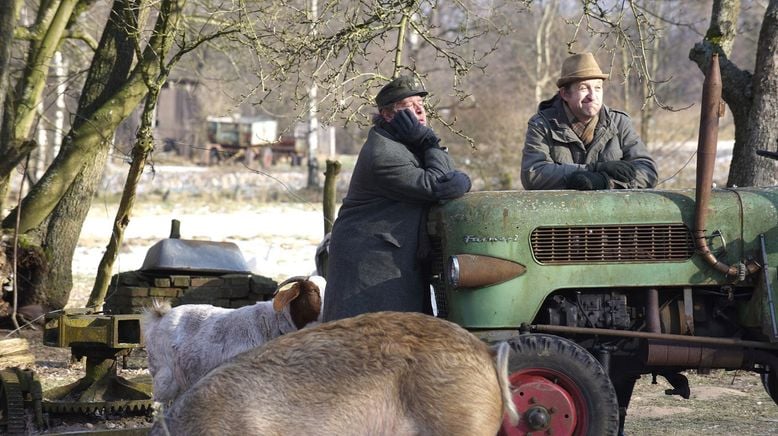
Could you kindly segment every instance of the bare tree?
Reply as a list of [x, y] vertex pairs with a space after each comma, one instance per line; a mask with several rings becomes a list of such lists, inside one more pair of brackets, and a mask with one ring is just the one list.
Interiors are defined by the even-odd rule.
[[[653, 101], [657, 105], [666, 109], [673, 109], [662, 101], [655, 91], [656, 85], [665, 79], [655, 78], [656, 68], [651, 64], [653, 53], [657, 48], [662, 29], [650, 17], [655, 16], [654, 12], [647, 10], [647, 5], [653, 3], [630, 0], [615, 3], [601, 0], [581, 0], [581, 10], [577, 18], [570, 22], [575, 24], [577, 30], [568, 43], [571, 49], [582, 42], [578, 39], [583, 34], [589, 35], [589, 42], [595, 44], [598, 48], [611, 53], [611, 67], [619, 57], [616, 53], [621, 52], [623, 80], [628, 81], [632, 75], [643, 84], [644, 99]], [[628, 92], [625, 92], [625, 99], [628, 99]]]
[[544, 99], [543, 93], [545, 88], [553, 83], [557, 70], [556, 64], [552, 64], [552, 58], [551, 54], [552, 48], [549, 40], [553, 26], [554, 19], [559, 9], [557, 0], [549, 0], [548, 4], [541, 6], [542, 12], [540, 22], [536, 31], [535, 38], [535, 100], [539, 102]]
[[[735, 123], [735, 143], [728, 181], [729, 186], [767, 185], [775, 183], [775, 162], [757, 158], [755, 149], [774, 149], [778, 132], [774, 122], [778, 104], [777, 70], [773, 53], [778, 39], [777, 0], [769, 0], [764, 12], [754, 65], [754, 73], [740, 68], [729, 59], [738, 29], [737, 25], [740, 12], [740, 0], [715, 0], [712, 4], [712, 16], [708, 31], [702, 42], [695, 45], [688, 57], [704, 72], [714, 51], [720, 54], [723, 85], [723, 98], [730, 105]], [[650, 124], [654, 106], [674, 110], [655, 92], [666, 81], [656, 77], [657, 38], [661, 38], [663, 30], [660, 26], [684, 26], [663, 16], [664, 12], [653, 1], [629, 0], [622, 2], [610, 2], [599, 0], [581, 0], [582, 7], [577, 26], [599, 42], [602, 48], [609, 50], [620, 47], [628, 52], [632, 71], [643, 86], [644, 103], [642, 109], [647, 112], [643, 120], [644, 124]], [[644, 125], [644, 134], [651, 131]]]
[[[2, 119], [4, 111], [4, 104], [7, 93], [8, 83], [7, 79], [9, 74], [8, 70], [10, 62], [12, 44], [17, 14], [22, 2], [21, 0], [13, 0], [0, 3], [0, 120]], [[3, 202], [0, 198], [0, 208]]]
[[[167, 0], [155, 3], [158, 9], [150, 9], [148, 0], [116, 0], [108, 20], [85, 82], [74, 121], [65, 137], [61, 150], [42, 178], [23, 200], [18, 222], [21, 232], [37, 235], [45, 251], [49, 266], [46, 278], [38, 290], [38, 301], [58, 309], [66, 304], [72, 284], [71, 263], [77, 240], [103, 170], [114, 132], [119, 124], [127, 117], [148, 93], [150, 85], [160, 86], [159, 77], [167, 62], [173, 62], [208, 38], [215, 37], [212, 33], [196, 33], [193, 41], [179, 38], [179, 18], [182, 14], [186, 0]], [[3, 221], [4, 228], [15, 224], [18, 210], [14, 210]], [[218, 27], [216, 33], [220, 35], [233, 30]], [[174, 45], [177, 51], [168, 57], [167, 53]], [[154, 23], [152, 27], [147, 27], [147, 19]]]
[[776, 62], [775, 50], [778, 45], [778, 0], [769, 0], [765, 11], [758, 42], [753, 73], [738, 67], [729, 58], [737, 33], [737, 25], [740, 8], [740, 0], [714, 0], [710, 25], [704, 39], [691, 50], [689, 56], [704, 73], [712, 53], [719, 53], [722, 79], [722, 98], [726, 101], [732, 112], [735, 124], [735, 142], [727, 186], [762, 186], [775, 184], [777, 165], [775, 161], [757, 157], [756, 150], [775, 150], [778, 143], [778, 126], [775, 122], [778, 117], [778, 66]]
[[[660, 41], [663, 36], [658, 25], [654, 23], [655, 17], [663, 15], [663, 3], [647, 6], [651, 8], [650, 13], [640, 14], [639, 17], [652, 28], [656, 29], [653, 33], [653, 37], [644, 43], [646, 59], [645, 66], [648, 76], [656, 78], [659, 73], [659, 55]], [[647, 144], [652, 143], [651, 127], [656, 107], [654, 96], [656, 93], [656, 84], [652, 87], [648, 81], [641, 82], [642, 109], [640, 115], [640, 135], [642, 140]], [[624, 64], [629, 63], [625, 60]], [[625, 49], [623, 52], [628, 53]]]
[[[318, 87], [319, 112], [325, 122], [334, 122], [340, 115], [348, 122], [365, 122], [370, 118], [375, 92], [391, 78], [400, 74], [415, 74], [425, 79], [443, 80], [451, 86], [448, 92], [457, 98], [465, 97], [464, 79], [470, 72], [481, 68], [484, 57], [494, 50], [494, 45], [477, 45], [483, 39], [494, 42], [502, 30], [493, 24], [498, 9], [475, 1], [448, 3], [425, 0], [408, 0], [396, 2], [365, 1], [355, 2], [331, 2], [321, 6], [313, 23], [303, 7], [294, 1], [284, 1], [271, 18], [264, 14], [249, 15], [249, 20], [256, 38], [255, 46], [262, 47], [263, 64], [256, 73], [256, 88], [248, 93], [261, 98], [255, 103], [262, 103], [282, 89], [297, 102], [300, 116], [307, 110], [308, 86], [314, 79]], [[285, 87], [274, 87], [282, 82]], [[487, 39], [491, 32], [496, 36]], [[278, 22], [287, 23], [282, 28]]]
[[[81, 13], [88, 0], [52, 0], [41, 4], [33, 24], [27, 28], [18, 28], [13, 24], [7, 28], [3, 27], [5, 32], [20, 33], [19, 39], [27, 39], [29, 43], [23, 71], [13, 78], [18, 80], [13, 88], [3, 85], [5, 103], [0, 131], [0, 152], [5, 158], [0, 168], [0, 207], [4, 203], [8, 190], [11, 171], [18, 165], [35, 145], [30, 136], [36, 113], [45, 85], [48, 74], [48, 66], [54, 54], [66, 34], [72, 18]], [[21, 7], [21, 1], [15, 1], [5, 6], [3, 14], [10, 14], [14, 22]], [[12, 45], [13, 41], [5, 40], [0, 45]], [[6, 71], [6, 81], [10, 78]]]
[[[462, 92], [462, 79], [494, 46], [486, 46], [485, 53], [473, 48], [491, 28], [494, 11], [476, 2], [442, 6], [428, 1], [380, 2], [335, 2], [326, 4], [316, 18], [306, 14], [306, 8], [298, 0], [273, 2], [245, 1], [228, 10], [223, 3], [200, 0], [188, 7], [186, 0], [115, 0], [87, 74], [73, 121], [56, 158], [19, 207], [3, 219], [3, 227], [10, 227], [18, 221], [21, 232], [37, 236], [50, 266], [36, 301], [57, 308], [65, 306], [72, 284], [70, 266], [80, 230], [92, 200], [117, 127], [166, 78], [174, 62], [202, 45], [230, 52], [239, 47], [253, 65], [255, 87], [239, 95], [243, 101], [258, 105], [282, 95], [275, 86], [283, 83], [303, 109], [311, 79], [318, 84], [325, 115], [345, 114], [350, 119], [363, 107], [372, 106], [372, 94], [385, 80], [404, 71], [422, 75], [436, 73], [430, 66], [446, 65], [439, 70], [452, 72], [455, 94]], [[15, 111], [5, 113], [4, 129], [14, 150], [21, 150], [17, 138], [29, 138], [50, 58], [65, 37], [79, 34], [75, 18], [88, 7], [100, 3], [89, 0], [47, 1], [37, 14], [38, 20], [29, 33], [32, 42], [25, 66], [26, 76], [18, 75]], [[141, 172], [151, 143], [145, 128], [140, 129], [124, 202], [130, 209], [134, 183]], [[90, 304], [98, 305], [114, 261], [108, 253], [100, 267], [100, 280], [96, 281]], [[127, 206], [117, 215], [112, 248], [117, 247], [130, 215]], [[408, 50], [411, 33], [420, 41], [419, 51]], [[436, 21], [425, 19], [438, 9], [447, 9], [446, 14], [436, 14]], [[37, 33], [48, 37], [36, 40]]]

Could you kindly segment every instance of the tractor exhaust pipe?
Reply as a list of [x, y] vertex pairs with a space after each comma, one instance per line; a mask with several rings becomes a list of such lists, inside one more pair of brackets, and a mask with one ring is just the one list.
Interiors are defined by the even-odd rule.
[[746, 274], [758, 271], [761, 266], [749, 260], [748, 264], [728, 265], [718, 260], [708, 246], [705, 227], [708, 208], [711, 195], [717, 145], [719, 120], [722, 112], [721, 101], [722, 84], [718, 57], [718, 53], [712, 53], [710, 64], [703, 85], [700, 127], [697, 154], [696, 185], [696, 196], [693, 235], [696, 250], [713, 268], [727, 276], [736, 277], [743, 281]]

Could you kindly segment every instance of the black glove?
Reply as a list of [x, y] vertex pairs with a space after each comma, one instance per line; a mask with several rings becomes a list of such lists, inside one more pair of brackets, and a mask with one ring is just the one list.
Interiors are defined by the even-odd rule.
[[436, 184], [433, 186], [433, 190], [439, 199], [444, 200], [458, 198], [470, 190], [471, 186], [470, 178], [464, 173], [456, 170], [439, 177]]
[[627, 161], [619, 160], [615, 161], [597, 162], [594, 167], [595, 171], [607, 173], [606, 174], [614, 179], [625, 183], [633, 180], [636, 176], [636, 172], [633, 164]]
[[598, 172], [582, 171], [577, 171], [570, 176], [567, 182], [567, 189], [586, 190], [600, 190], [608, 188], [607, 178], [602, 174]]
[[409, 109], [404, 109], [396, 112], [391, 121], [385, 124], [385, 128], [396, 140], [405, 144], [411, 149], [416, 150], [423, 151], [433, 146], [437, 146], [440, 141], [432, 129], [421, 124], [415, 116]]

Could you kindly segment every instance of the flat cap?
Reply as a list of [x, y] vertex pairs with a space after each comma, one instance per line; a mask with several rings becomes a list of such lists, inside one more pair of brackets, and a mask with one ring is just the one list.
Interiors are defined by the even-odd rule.
[[388, 83], [381, 89], [375, 98], [376, 105], [379, 107], [385, 106], [403, 99], [410, 96], [425, 96], [429, 94], [418, 79], [412, 76], [399, 76]]

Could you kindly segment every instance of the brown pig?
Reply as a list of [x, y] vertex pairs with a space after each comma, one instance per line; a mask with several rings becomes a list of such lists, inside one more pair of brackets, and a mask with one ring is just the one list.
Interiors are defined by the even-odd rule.
[[506, 412], [513, 424], [519, 420], [511, 398], [507, 375], [508, 345], [503, 343], [493, 349], [458, 325], [438, 318], [416, 313], [378, 312], [335, 321], [287, 334], [239, 355], [212, 371], [175, 401], [155, 422], [150, 435], [215, 435], [238, 434], [275, 435], [400, 436], [404, 435], [495, 436]]

